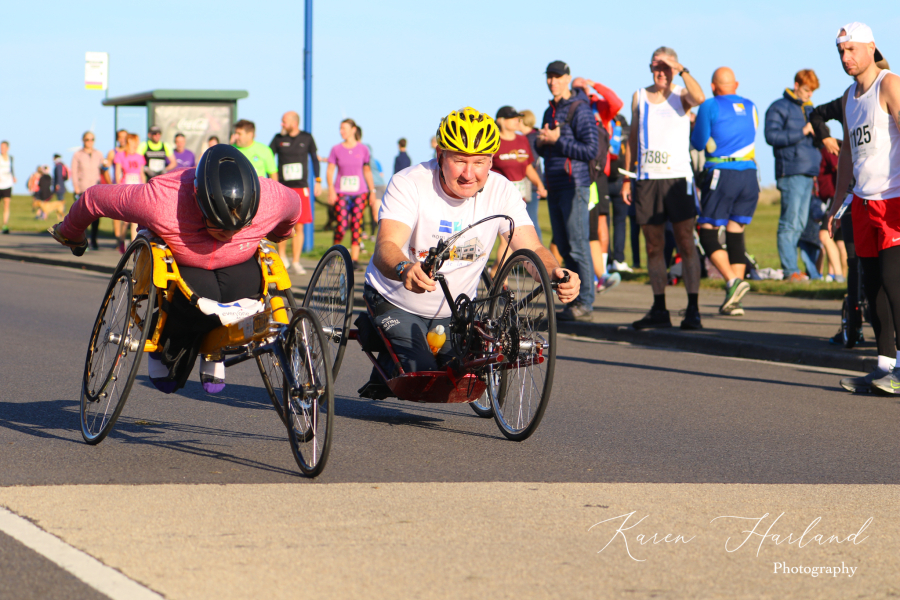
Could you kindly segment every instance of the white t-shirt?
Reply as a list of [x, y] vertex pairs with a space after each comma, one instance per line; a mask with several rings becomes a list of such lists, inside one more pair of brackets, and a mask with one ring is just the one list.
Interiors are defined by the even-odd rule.
[[2, 155], [0, 155], [0, 189], [5, 189], [12, 188], [13, 184], [12, 167], [12, 157], [4, 159]]
[[[532, 225], [520, 192], [510, 181], [498, 173], [491, 171], [484, 189], [472, 198], [461, 200], [446, 195], [440, 185], [437, 158], [395, 173], [389, 183], [381, 205], [379, 219], [390, 219], [409, 225], [412, 229], [410, 239], [401, 247], [401, 251], [412, 260], [424, 261], [430, 248], [442, 240], [483, 218], [494, 215], [507, 215], [513, 218], [516, 228]], [[440, 272], [444, 274], [453, 298], [464, 292], [471, 298], [475, 296], [480, 275], [486, 264], [498, 234], [508, 232], [508, 222], [504, 219], [494, 219], [472, 229], [461, 237], [452, 247], [451, 259], [444, 262]], [[435, 291], [418, 294], [406, 290], [401, 282], [388, 279], [370, 262], [366, 272], [366, 281], [389, 301], [407, 312], [428, 318], [443, 318], [451, 316], [451, 311], [439, 285]]]

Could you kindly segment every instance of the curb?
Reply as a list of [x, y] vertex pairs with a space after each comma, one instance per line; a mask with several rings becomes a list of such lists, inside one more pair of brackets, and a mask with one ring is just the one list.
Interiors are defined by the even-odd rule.
[[[717, 334], [680, 332], [677, 328], [638, 331], [625, 325], [592, 323], [586, 322], [567, 323], [557, 322], [558, 331], [562, 333], [606, 341], [621, 342], [650, 347], [674, 349], [709, 355], [798, 364], [860, 372], [870, 372], [876, 364], [876, 357], [864, 357], [859, 355], [775, 346], [726, 338]], [[87, 270], [111, 275], [116, 267], [0, 251], [0, 259]]]
[[769, 345], [725, 338], [715, 334], [710, 334], [682, 332], [678, 329], [648, 330], [639, 331], [625, 325], [605, 324], [581, 322], [575, 323], [563, 323], [557, 322], [557, 332], [607, 341], [624, 342], [638, 345], [682, 350], [702, 354], [806, 365], [860, 372], [870, 372], [877, 362], [875, 357], [836, 353]]

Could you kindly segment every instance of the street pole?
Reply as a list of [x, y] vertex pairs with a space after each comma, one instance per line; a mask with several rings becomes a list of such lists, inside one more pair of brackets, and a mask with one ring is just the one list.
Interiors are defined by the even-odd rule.
[[[304, 114], [303, 121], [306, 130], [312, 135], [312, 62], [313, 0], [305, 0], [305, 16], [304, 20], [305, 28], [304, 51]], [[312, 176], [313, 171], [310, 169], [308, 179], [310, 186], [310, 207], [313, 218], [313, 222], [304, 225], [304, 237], [303, 252], [311, 252], [314, 245], [315, 186]], [[318, 161], [318, 156], [310, 156], [310, 161]]]

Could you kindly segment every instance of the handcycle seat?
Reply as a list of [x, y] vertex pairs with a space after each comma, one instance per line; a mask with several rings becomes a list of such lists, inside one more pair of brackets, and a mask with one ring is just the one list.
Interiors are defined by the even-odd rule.
[[[368, 302], [364, 299], [367, 310], [359, 316], [356, 322], [358, 329], [351, 332], [351, 336], [363, 342], [363, 349], [374, 365], [379, 374], [396, 397], [409, 401], [427, 403], [467, 403], [479, 399], [485, 391], [487, 386], [478, 376], [472, 373], [456, 375], [451, 367], [435, 371], [421, 371], [408, 373], [403, 370], [390, 342], [383, 333], [374, 323], [374, 313]], [[374, 358], [372, 352], [385, 351], [389, 352], [399, 371], [393, 378], [389, 377]]]

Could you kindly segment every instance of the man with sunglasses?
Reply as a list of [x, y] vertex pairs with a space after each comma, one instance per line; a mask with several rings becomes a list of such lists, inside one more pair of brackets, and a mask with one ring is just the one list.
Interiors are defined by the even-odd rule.
[[[87, 246], [83, 232], [97, 218], [106, 217], [140, 224], [164, 240], [175, 257], [181, 276], [197, 296], [219, 303], [231, 303], [245, 298], [258, 299], [261, 293], [261, 272], [256, 255], [258, 244], [264, 237], [276, 243], [291, 237], [302, 210], [297, 194], [273, 180], [258, 177], [252, 163], [237, 149], [225, 143], [210, 148], [203, 154], [197, 167], [181, 169], [155, 177], [145, 184], [92, 186], [85, 191], [62, 222], [51, 229], [53, 237], [80, 255]], [[184, 386], [193, 368], [203, 336], [221, 324], [217, 316], [205, 314], [183, 294], [177, 294], [167, 310], [168, 318], [159, 343], [161, 351], [150, 354], [148, 363], [151, 382], [164, 393], [171, 393]], [[216, 393], [224, 389], [224, 364], [201, 360], [200, 372], [201, 382], [208, 393]]]
[[[83, 147], [74, 153], [70, 168], [70, 176], [72, 181], [74, 197], [76, 202], [88, 188], [99, 183], [101, 179], [101, 171], [104, 159], [102, 153], [94, 148], [95, 136], [93, 132], [88, 131], [83, 134]], [[99, 218], [91, 223], [90, 244], [92, 250], [98, 250], [97, 240], [99, 225]]]

